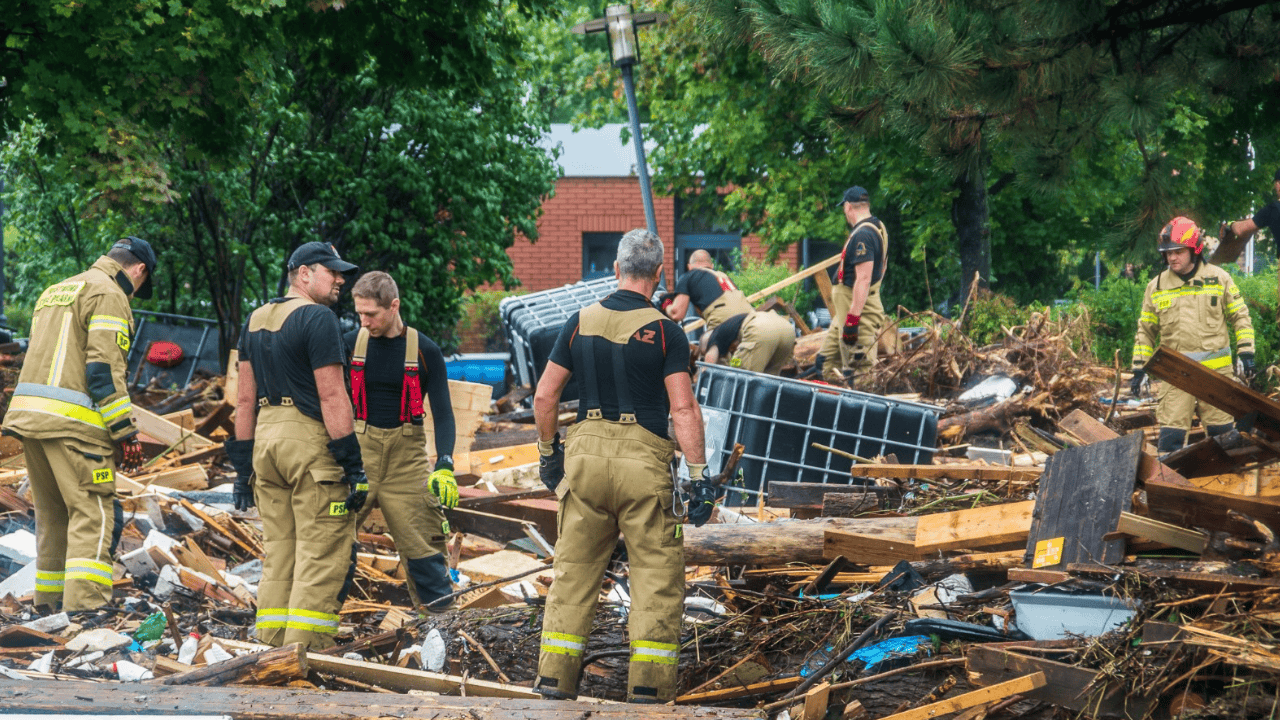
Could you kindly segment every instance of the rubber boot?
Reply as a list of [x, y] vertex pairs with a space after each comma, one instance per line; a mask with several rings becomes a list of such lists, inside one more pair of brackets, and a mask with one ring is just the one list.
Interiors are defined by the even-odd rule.
[[1158, 453], [1162, 457], [1178, 450], [1185, 445], [1186, 431], [1176, 428], [1162, 427], [1159, 433], [1158, 446]]
[[447, 561], [441, 552], [424, 558], [410, 559], [406, 561], [406, 569], [410, 580], [414, 583], [418, 599], [424, 609], [430, 613], [444, 613], [456, 607], [456, 601], [432, 605], [431, 603], [454, 592]]

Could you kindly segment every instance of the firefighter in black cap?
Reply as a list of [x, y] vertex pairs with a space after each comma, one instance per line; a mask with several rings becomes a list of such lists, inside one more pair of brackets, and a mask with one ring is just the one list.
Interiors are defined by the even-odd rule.
[[265, 549], [263, 576], [258, 592], [257, 631], [259, 639], [275, 647], [300, 641], [312, 650], [330, 647], [339, 628], [339, 613], [354, 565], [355, 517], [367, 498], [368, 487], [343, 376], [343, 341], [336, 315], [328, 308], [336, 302], [347, 275], [359, 269], [342, 259], [330, 243], [309, 242], [299, 247], [288, 260], [290, 291], [254, 311], [243, 328], [239, 348], [239, 377], [235, 440], [225, 444], [237, 474], [233, 492], [237, 509], [246, 510], [256, 503], [263, 522]]
[[131, 298], [150, 299], [157, 255], [147, 241], [131, 236], [114, 244], [89, 270], [47, 288], [38, 299], [32, 319], [31, 342], [3, 424], [5, 433], [21, 438], [36, 511], [37, 556], [35, 605], [49, 611], [90, 609], [106, 604], [111, 599], [113, 556], [122, 528], [122, 510], [115, 493], [115, 467], [133, 468], [143, 460], [125, 375], [132, 330]]

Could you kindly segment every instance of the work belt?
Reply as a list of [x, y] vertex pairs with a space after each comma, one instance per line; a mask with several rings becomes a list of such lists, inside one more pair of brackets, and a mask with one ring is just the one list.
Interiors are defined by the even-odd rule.
[[277, 402], [272, 402], [268, 397], [262, 397], [258, 399], [258, 406], [261, 408], [270, 406], [273, 407], [278, 407], [282, 406], [286, 407], [290, 407], [294, 406], [294, 400], [289, 396], [279, 398]]

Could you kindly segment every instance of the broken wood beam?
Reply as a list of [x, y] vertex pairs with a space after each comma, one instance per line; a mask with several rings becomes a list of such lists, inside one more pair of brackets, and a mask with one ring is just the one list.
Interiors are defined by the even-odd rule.
[[[824, 534], [829, 528], [869, 534], [892, 534], [900, 537], [902, 533], [915, 530], [916, 518], [819, 518], [812, 520], [788, 520], [765, 523], [739, 524], [708, 524], [701, 527], [686, 526], [684, 544], [685, 562], [689, 565], [780, 565], [790, 563], [827, 564], [831, 558], [824, 557]], [[859, 564], [894, 564], [870, 561], [851, 555], [846, 555], [851, 562]]]
[[375, 663], [309, 652], [307, 659], [311, 670], [400, 692], [420, 690], [443, 694], [457, 694], [464, 685], [466, 695], [501, 698], [542, 699], [531, 688], [515, 685], [460, 677]]
[[1079, 712], [1087, 711], [1091, 715], [1114, 717], [1125, 717], [1135, 720], [1144, 717], [1149, 702], [1129, 697], [1122, 687], [1096, 686], [1099, 674], [1094, 671], [1062, 663], [979, 645], [970, 647], [966, 655], [969, 682], [975, 685], [991, 686], [1035, 672], [1043, 674], [1047, 681], [1043, 686], [1020, 693], [1029, 699], [1048, 703]]
[[678, 697], [676, 701], [677, 705], [706, 705], [718, 702], [774, 693], [793, 689], [805, 679], [799, 675], [753, 683], [743, 686], [737, 686], [689, 694]]
[[214, 686], [227, 685], [240, 682], [256, 685], [280, 685], [306, 677], [308, 670], [307, 654], [303, 643], [294, 643], [287, 646], [263, 652], [239, 656], [220, 662], [147, 681], [149, 684]]
[[0, 705], [7, 712], [68, 716], [90, 714], [102, 716], [142, 714], [252, 718], [256, 720], [350, 720], [354, 718], [396, 717], [407, 720], [457, 718], [472, 720], [504, 720], [515, 717], [527, 720], [567, 720], [589, 716], [595, 720], [696, 720], [749, 718], [761, 719], [765, 716], [758, 710], [699, 707], [648, 706], [624, 703], [577, 702], [519, 698], [465, 697], [320, 691], [297, 688], [146, 686], [146, 705], [139, 704], [139, 685], [128, 683], [97, 683], [36, 679], [21, 680], [0, 679]]
[[[842, 256], [838, 254], [832, 256], [805, 269], [799, 271], [787, 278], [758, 291], [747, 297], [748, 302], [754, 303], [780, 290], [824, 271], [838, 262]], [[682, 327], [687, 332], [705, 326], [705, 321], [700, 318]]]
[[1155, 541], [1177, 548], [1201, 554], [1207, 545], [1209, 537], [1204, 533], [1122, 511], [1116, 532], [1129, 536]]
[[881, 720], [925, 720], [961, 711], [969, 708], [1003, 699], [1013, 695], [1022, 695], [1045, 686], [1047, 681], [1043, 672], [1035, 672], [1014, 679], [906, 711], [887, 716]]
[[[1060, 427], [1086, 444], [1095, 443], [1120, 437], [1120, 434], [1111, 429], [1100, 421], [1081, 410], [1076, 408], [1059, 422]], [[1160, 462], [1155, 456], [1144, 448], [1139, 460], [1138, 477], [1144, 481], [1157, 481], [1169, 484], [1191, 486], [1190, 482], [1176, 471]]]
[[965, 463], [961, 464], [922, 465], [892, 464], [857, 465], [853, 469], [853, 474], [857, 477], [934, 480], [941, 479], [1028, 482], [1036, 480], [1043, 472], [1042, 468], [997, 466]]
[[928, 555], [936, 552], [959, 549], [979, 549], [1017, 542], [1025, 542], [1030, 532], [1035, 501], [1024, 501], [920, 516], [915, 535], [916, 550], [922, 555]]
[[1162, 380], [1225, 412], [1237, 419], [1257, 412], [1255, 427], [1274, 441], [1280, 439], [1280, 402], [1271, 399], [1247, 386], [1223, 375], [1180, 353], [1159, 347], [1144, 368], [1152, 377]]
[[824, 558], [843, 556], [855, 563], [867, 565], [893, 565], [902, 560], [913, 561], [922, 559], [915, 545], [915, 526], [886, 526], [857, 531], [836, 528], [826, 530], [824, 534]]
[[868, 494], [880, 495], [901, 493], [897, 487], [883, 487], [870, 484], [866, 485], [846, 485], [822, 483], [779, 482], [771, 481], [768, 485], [768, 506], [776, 508], [785, 508], [818, 509], [822, 507], [827, 495], [843, 494], [858, 497]]

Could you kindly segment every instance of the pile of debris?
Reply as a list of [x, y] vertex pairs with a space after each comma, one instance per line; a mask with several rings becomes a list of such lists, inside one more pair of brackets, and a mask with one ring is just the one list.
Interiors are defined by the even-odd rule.
[[[242, 714], [257, 717], [558, 717], [562, 716], [859, 718], [1010, 717], [1269, 717], [1278, 703], [1280, 601], [1280, 404], [1171, 353], [1157, 352], [1147, 371], [1233, 414], [1240, 430], [1157, 460], [1141, 425], [1154, 422], [1146, 406], [1105, 416], [1099, 398], [1115, 391], [1115, 370], [1094, 366], [1071, 353], [1076, 327], [1039, 319], [992, 347], [976, 348], [944, 323], [885, 363], [881, 390], [953, 396], [976, 375], [999, 373], [1028, 388], [978, 411], [952, 402], [937, 427], [942, 444], [965, 444], [977, 436], [979, 415], [995, 415], [986, 429], [1033, 464], [975, 461], [956, 446], [913, 465], [883, 457], [851, 459], [846, 482], [788, 482], [766, 475], [746, 504], [721, 507], [710, 524], [685, 529], [687, 595], [680, 670], [681, 693], [674, 708], [625, 705], [629, 566], [621, 542], [610, 566], [584, 659], [583, 698], [577, 703], [541, 701], [531, 690], [556, 538], [556, 500], [538, 481], [531, 413], [518, 407], [527, 387], [488, 407], [488, 387], [451, 382], [460, 435], [457, 461], [462, 500], [451, 512], [450, 560], [460, 592], [457, 611], [421, 617], [410, 605], [403, 568], [377, 509], [360, 529], [355, 589], [344, 605], [338, 646], [323, 652], [264, 647], [251, 636], [263, 549], [257, 511], [234, 511], [222, 442], [231, 431], [235, 377], [196, 377], [184, 388], [140, 392], [135, 406], [150, 460], [143, 472], [117, 480], [127, 520], [116, 567], [116, 600], [101, 611], [40, 617], [33, 611], [34, 518], [18, 443], [0, 439], [0, 704], [14, 712], [136, 713], [142, 682], [148, 712]], [[562, 405], [561, 423], [573, 422], [573, 402]], [[770, 448], [747, 447], [746, 456], [768, 456]]]

